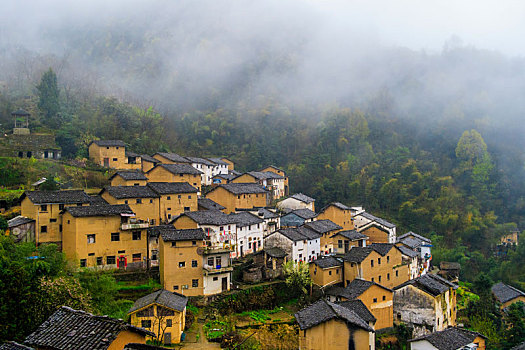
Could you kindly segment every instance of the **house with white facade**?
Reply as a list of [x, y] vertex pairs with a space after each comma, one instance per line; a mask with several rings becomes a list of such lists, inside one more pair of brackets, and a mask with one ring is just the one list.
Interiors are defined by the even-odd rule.
[[263, 220], [257, 216], [249, 212], [242, 212], [238, 213], [233, 213], [229, 215], [236, 223], [235, 254], [236, 257], [242, 257], [247, 254], [251, 254], [263, 249], [264, 229]]
[[300, 209], [308, 209], [315, 212], [315, 199], [301, 193], [297, 193], [277, 203], [277, 208], [282, 211], [287, 209], [291, 210]]
[[208, 160], [215, 164], [215, 165], [212, 170], [212, 177], [216, 176], [217, 175], [226, 175], [229, 173], [228, 168], [228, 163], [222, 160], [221, 158], [216, 157], [214, 158], [207, 158], [207, 160]]
[[389, 243], [396, 243], [396, 225], [389, 222], [381, 218], [375, 216], [365, 211], [362, 212], [354, 216], [354, 221], [355, 229], [360, 232], [364, 231], [371, 226], [375, 226], [388, 232], [388, 237]]
[[315, 232], [306, 228], [299, 229], [297, 228], [288, 228], [286, 229], [281, 229], [271, 234], [264, 239], [264, 246], [270, 248], [277, 247], [285, 251], [290, 258], [295, 262], [307, 262], [317, 259], [320, 253], [320, 240], [321, 236]]
[[203, 173], [201, 176], [201, 185], [211, 185], [212, 183], [213, 172], [216, 165], [215, 163], [209, 160], [203, 158], [195, 157], [184, 157], [190, 161], [192, 166]]

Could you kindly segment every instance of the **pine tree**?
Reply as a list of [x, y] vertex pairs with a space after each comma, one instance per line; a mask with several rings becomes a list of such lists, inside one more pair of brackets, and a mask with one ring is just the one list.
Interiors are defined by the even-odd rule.
[[59, 127], [58, 116], [60, 110], [59, 93], [56, 74], [51, 68], [42, 75], [40, 83], [37, 87], [39, 100], [38, 107], [44, 118], [44, 123], [53, 128]]

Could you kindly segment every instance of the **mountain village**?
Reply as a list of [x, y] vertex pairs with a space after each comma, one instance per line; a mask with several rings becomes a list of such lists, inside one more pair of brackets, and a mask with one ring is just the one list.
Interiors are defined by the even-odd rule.
[[[377, 337], [401, 323], [411, 328], [410, 349], [485, 349], [485, 336], [463, 328], [456, 320], [458, 273], [453, 267], [432, 268], [432, 241], [421, 233], [397, 232], [395, 225], [359, 207], [334, 202], [317, 209], [315, 199], [301, 193], [290, 193], [289, 179], [284, 171], [273, 165], [243, 173], [236, 171], [233, 161], [222, 157], [193, 157], [163, 152], [147, 155], [133, 153], [121, 140], [93, 140], [89, 146], [89, 157], [92, 162], [111, 171], [109, 182], [98, 194], [89, 194], [82, 190], [26, 191], [21, 198], [21, 215], [9, 221], [8, 233], [18, 242], [34, 242], [37, 246], [54, 242], [77, 269], [111, 269], [123, 271], [157, 271], [162, 288], [137, 300], [128, 313], [130, 323], [65, 307], [58, 310], [21, 344], [10, 342], [0, 345], [0, 349], [155, 349], [159, 347], [145, 343], [155, 338], [167, 346], [185, 343], [185, 321], [188, 302], [210, 303], [218, 295], [235, 292], [238, 287], [233, 276], [236, 267], [243, 266], [239, 277], [248, 284], [268, 283], [284, 278], [284, 268], [287, 264], [307, 266], [312, 283], [309, 293], [320, 296], [317, 300], [295, 313], [292, 323], [298, 325], [299, 349], [375, 349]], [[525, 293], [500, 282], [491, 289], [504, 308], [517, 301], [525, 301]], [[60, 158], [58, 150], [54, 155], [45, 150], [41, 158]], [[16, 151], [14, 156], [23, 157], [28, 151]], [[241, 264], [249, 260], [249, 267]]]

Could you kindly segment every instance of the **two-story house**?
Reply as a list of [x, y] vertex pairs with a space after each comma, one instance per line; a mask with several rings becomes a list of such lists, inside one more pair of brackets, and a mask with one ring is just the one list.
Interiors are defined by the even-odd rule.
[[343, 260], [332, 256], [324, 256], [312, 261], [309, 265], [309, 270], [311, 279], [314, 284], [320, 287], [325, 287], [343, 282]]
[[268, 167], [261, 169], [260, 172], [272, 172], [283, 177], [284, 189], [284, 196], [288, 196], [289, 194], [289, 181], [285, 171], [275, 166], [268, 166]]
[[297, 227], [316, 220], [317, 218], [317, 214], [309, 209], [295, 209], [281, 216], [280, 222], [282, 227]]
[[126, 154], [126, 144], [120, 140], [95, 140], [90, 143], [88, 147], [89, 157], [94, 163], [107, 168], [122, 169], [140, 169], [142, 168], [140, 156], [130, 153]]
[[189, 160], [194, 168], [202, 172], [201, 177], [201, 185], [210, 186], [212, 183], [213, 172], [217, 164], [207, 159], [198, 157], [184, 157]]
[[159, 212], [160, 222], [167, 223], [173, 218], [184, 212], [193, 211], [198, 211], [198, 199], [197, 197], [198, 189], [186, 183], [150, 182], [146, 185], [159, 195]]
[[35, 243], [38, 245], [42, 243], [53, 243], [61, 246], [62, 240], [62, 219], [60, 214], [63, 209], [70, 206], [90, 206], [93, 199], [82, 190], [64, 190], [60, 191], [26, 191], [21, 197], [21, 216], [35, 220]]
[[402, 322], [414, 329], [414, 335], [417, 336], [431, 332], [440, 331], [456, 325], [456, 290], [459, 286], [435, 274], [427, 274], [414, 279], [410, 280], [394, 288], [394, 312], [396, 323]]
[[147, 266], [148, 253], [147, 240], [148, 223], [137, 223], [133, 222], [134, 213], [128, 205], [95, 205], [97, 206], [74, 207], [67, 207], [62, 211], [63, 227], [63, 251], [69, 261], [78, 261], [80, 267], [117, 268], [143, 268]]
[[159, 223], [160, 219], [159, 202], [160, 204], [160, 195], [154, 191], [148, 186], [107, 186], [98, 194], [110, 204], [128, 204], [135, 214], [137, 219], [155, 225]]
[[354, 215], [354, 224], [356, 229], [360, 232], [368, 236], [369, 240], [366, 244], [379, 243], [396, 243], [396, 225], [393, 224], [381, 218], [375, 216], [365, 211], [361, 212], [361, 213]]
[[354, 247], [347, 252], [343, 257], [344, 261], [344, 267], [345, 285], [347, 285], [356, 278], [362, 279], [380, 284], [388, 288], [392, 288], [405, 282], [409, 279], [409, 267], [407, 263], [403, 261], [402, 253], [394, 244], [383, 244], [376, 243], [365, 247]]
[[354, 230], [354, 225], [352, 215], [353, 209], [341, 203], [337, 202], [333, 202], [321, 209], [320, 213], [318, 215], [318, 220], [330, 220], [338, 225], [342, 227], [343, 230]]
[[177, 183], [186, 182], [198, 189], [200, 195], [201, 187], [201, 176], [203, 173], [199, 170], [196, 169], [189, 164], [159, 164], [152, 168], [145, 174], [148, 179], [148, 182], [173, 182]]
[[265, 207], [267, 206], [268, 195], [268, 191], [258, 184], [252, 183], [231, 183], [220, 185], [211, 190], [206, 196], [206, 197], [225, 207], [225, 212], [230, 213], [235, 212], [239, 209], [249, 209]]
[[147, 182], [147, 178], [141, 171], [135, 170], [119, 170], [109, 178], [110, 184], [112, 186], [145, 186]]
[[263, 248], [264, 231], [263, 220], [249, 212], [242, 212], [238, 213], [233, 213], [229, 215], [236, 224], [235, 253], [232, 258], [242, 257], [247, 254], [255, 253]]
[[337, 232], [331, 236], [328, 241], [327, 252], [325, 249], [325, 254], [345, 254], [354, 247], [366, 247], [366, 243], [369, 237], [360, 233], [355, 230], [345, 230]]
[[295, 262], [307, 262], [318, 258], [320, 249], [320, 235], [313, 231], [306, 229], [300, 230], [296, 228], [287, 228], [285, 229], [281, 229], [268, 235], [264, 240], [264, 246], [269, 248], [276, 247], [280, 248], [287, 254], [289, 259]]
[[231, 180], [230, 182], [235, 183], [256, 183], [262, 186], [269, 191], [270, 201], [282, 198], [284, 196], [285, 188], [284, 177], [273, 172], [259, 172], [251, 171], [238, 176]]
[[307, 222], [303, 225], [309, 228], [321, 235], [320, 245], [321, 249], [321, 254], [324, 255], [330, 254], [333, 250], [332, 244], [333, 245], [331, 237], [342, 229], [342, 227], [328, 219], [320, 220], [317, 217], [317, 221]]
[[277, 208], [282, 211], [288, 210], [303, 209], [308, 209], [315, 212], [315, 199], [301, 193], [297, 193], [277, 203]]

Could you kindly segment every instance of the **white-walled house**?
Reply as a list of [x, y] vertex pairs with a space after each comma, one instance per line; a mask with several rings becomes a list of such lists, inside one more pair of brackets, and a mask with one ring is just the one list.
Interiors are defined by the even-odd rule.
[[229, 215], [236, 224], [236, 230], [235, 257], [241, 257], [247, 254], [251, 254], [263, 249], [264, 229], [263, 220], [249, 212], [241, 212], [239, 213], [233, 213]]
[[206, 158], [210, 161], [215, 164], [215, 165], [212, 170], [212, 177], [216, 176], [217, 175], [227, 175], [228, 173], [228, 163], [227, 163], [220, 158], [215, 157], [217, 158]]
[[312, 198], [301, 193], [297, 193], [277, 203], [277, 208], [282, 211], [286, 209], [292, 210], [301, 209], [308, 209], [315, 212], [315, 199]]
[[216, 164], [209, 160], [203, 158], [195, 157], [184, 157], [190, 161], [192, 166], [203, 173], [201, 176], [201, 185], [211, 185], [212, 183], [213, 172]]
[[364, 211], [354, 216], [354, 221], [355, 229], [359, 232], [361, 232], [373, 225], [379, 226], [381, 228], [386, 231], [388, 231], [389, 241], [388, 243], [396, 243], [396, 225], [393, 224], [381, 218], [375, 216]]
[[247, 211], [263, 220], [263, 233], [264, 237], [268, 236], [269, 234], [274, 232], [280, 229], [280, 217], [275, 211], [275, 209], [265, 208], [255, 208], [252, 210], [247, 210]]
[[300, 229], [296, 228], [288, 228], [286, 229], [281, 229], [271, 234], [265, 238], [264, 243], [265, 247], [269, 248], [276, 247], [280, 248], [288, 254], [294, 262], [308, 262], [317, 259], [320, 253], [320, 235], [313, 231], [305, 228]]

